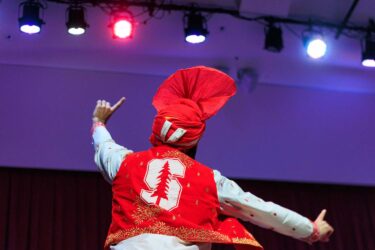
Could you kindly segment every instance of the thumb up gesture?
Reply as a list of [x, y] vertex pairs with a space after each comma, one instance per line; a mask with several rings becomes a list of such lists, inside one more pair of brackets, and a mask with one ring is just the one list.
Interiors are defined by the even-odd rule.
[[325, 216], [327, 211], [326, 209], [323, 209], [318, 216], [314, 222], [316, 226], [319, 233], [319, 237], [317, 240], [317, 241], [328, 242], [329, 240], [329, 238], [334, 231], [334, 230], [324, 219]]
[[105, 124], [111, 116], [125, 101], [125, 97], [122, 97], [117, 103], [112, 106], [111, 105], [110, 103], [104, 100], [98, 100], [95, 108], [93, 114], [93, 122], [102, 122]]

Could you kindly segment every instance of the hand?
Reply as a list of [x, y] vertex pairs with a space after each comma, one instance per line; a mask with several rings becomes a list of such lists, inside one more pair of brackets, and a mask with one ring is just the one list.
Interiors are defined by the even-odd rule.
[[325, 216], [327, 211], [326, 209], [323, 209], [314, 222], [316, 225], [317, 229], [319, 233], [319, 237], [317, 241], [328, 242], [329, 240], [329, 238], [334, 231], [334, 230], [324, 219]]
[[95, 108], [93, 114], [93, 122], [102, 122], [105, 124], [111, 116], [125, 101], [125, 97], [122, 97], [115, 105], [111, 106], [110, 103], [104, 100], [98, 100]]

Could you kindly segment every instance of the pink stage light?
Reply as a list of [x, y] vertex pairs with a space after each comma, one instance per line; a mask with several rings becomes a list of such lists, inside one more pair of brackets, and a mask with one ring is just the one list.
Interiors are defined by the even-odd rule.
[[118, 18], [114, 21], [113, 26], [113, 34], [115, 38], [125, 39], [128, 38], [132, 37], [133, 31], [133, 21], [127, 18], [123, 17], [122, 18]]

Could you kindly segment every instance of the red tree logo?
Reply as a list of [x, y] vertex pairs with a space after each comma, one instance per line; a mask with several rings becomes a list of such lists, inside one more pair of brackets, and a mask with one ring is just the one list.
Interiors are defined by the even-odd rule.
[[152, 197], [158, 196], [156, 203], [158, 205], [159, 205], [161, 198], [168, 200], [167, 194], [169, 187], [170, 178], [171, 174], [169, 164], [167, 160], [166, 162], [160, 171], [158, 176], [157, 178], [159, 181], [154, 192], [151, 196]]
[[140, 195], [141, 199], [148, 204], [154, 204], [167, 210], [170, 211], [178, 207], [179, 202], [183, 188], [178, 179], [179, 178], [184, 178], [185, 176], [186, 166], [182, 164], [180, 160], [176, 159], [166, 158], [168, 159], [152, 159], [147, 165], [147, 170], [144, 177], [144, 181], [148, 189], [142, 189]]

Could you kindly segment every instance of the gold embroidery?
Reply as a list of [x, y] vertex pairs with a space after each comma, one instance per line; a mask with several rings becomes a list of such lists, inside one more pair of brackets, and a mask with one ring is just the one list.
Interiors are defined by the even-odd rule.
[[214, 231], [203, 229], [194, 229], [183, 227], [174, 227], [166, 225], [164, 222], [157, 222], [152, 225], [145, 228], [138, 228], [138, 227], [127, 229], [121, 230], [109, 235], [106, 241], [106, 246], [116, 243], [124, 239], [128, 238], [144, 233], [148, 233], [168, 235], [178, 236], [181, 240], [200, 242], [207, 242], [207, 240], [211, 241], [220, 242], [230, 242], [230, 238], [223, 234]]
[[226, 235], [212, 230], [202, 229], [195, 229], [183, 227], [174, 227], [166, 225], [164, 222], [157, 222], [145, 228], [138, 228], [138, 227], [120, 230], [112, 234], [108, 235], [105, 245], [108, 247], [109, 245], [118, 243], [122, 240], [141, 234], [146, 233], [169, 235], [176, 236], [183, 240], [193, 242], [203, 242], [224, 243], [228, 243], [243, 244], [252, 245], [258, 247], [262, 247], [256, 240], [249, 238], [237, 238], [239, 237], [231, 238]]
[[[184, 226], [175, 227], [168, 225], [164, 222], [156, 220], [163, 209], [157, 206], [150, 206], [142, 202], [141, 197], [137, 197], [134, 202], [135, 209], [131, 217], [134, 219], [135, 226], [127, 229], [123, 229], [108, 235], [105, 244], [107, 248], [110, 244], [115, 244], [123, 240], [140, 234], [147, 233], [159, 234], [176, 236], [183, 240], [193, 242], [205, 242], [224, 243], [247, 244], [260, 247], [259, 243], [254, 239], [251, 234], [246, 231], [249, 238], [240, 238], [238, 237], [232, 238], [225, 234], [213, 230], [198, 228], [198, 229], [182, 227]], [[138, 227], [138, 225], [146, 221], [149, 222], [146, 227]], [[175, 220], [176, 216], [173, 215], [172, 219]], [[199, 200], [196, 200], [196, 204], [198, 204]], [[176, 215], [180, 217], [180, 213]]]
[[[139, 196], [137, 197], [134, 202], [135, 209], [132, 211], [131, 218], [133, 218], [133, 225], [129, 228], [124, 228], [109, 234], [104, 245], [108, 248], [111, 244], [115, 244], [125, 239], [146, 233], [176, 236], [183, 240], [190, 242], [202, 242], [225, 243], [243, 244], [250, 245], [257, 247], [261, 247], [259, 243], [258, 243], [247, 230], [244, 238], [236, 237], [232, 237], [214, 230], [198, 228], [189, 228], [182, 226], [177, 226], [175, 227], [158, 220], [159, 215], [165, 210], [157, 206], [151, 206], [144, 203]], [[191, 167], [194, 165], [194, 161], [181, 152], [172, 150], [163, 153], [161, 157], [172, 158], [176, 158], [182, 161], [183, 164], [187, 167]], [[173, 215], [172, 219], [176, 221], [176, 216]], [[196, 200], [195, 204], [199, 205], [199, 200]], [[190, 188], [190, 182], [186, 185]], [[200, 176], [199, 171], [196, 176]], [[179, 213], [177, 216], [182, 217]], [[133, 193], [133, 189], [129, 192]], [[206, 187], [206, 192], [209, 191]]]
[[232, 242], [236, 244], [243, 244], [252, 245], [257, 247], [261, 247], [261, 246], [256, 240], [247, 238], [242, 238], [234, 237], [236, 238], [232, 238]]
[[163, 209], [157, 206], [151, 206], [144, 204], [142, 200], [138, 197], [137, 197], [135, 201], [135, 206], [136, 208], [132, 215], [133, 218], [136, 225], [143, 223], [143, 222], [151, 219], [155, 219], [162, 210]]
[[182, 161], [183, 164], [188, 168], [192, 167], [194, 163], [193, 160], [186, 155], [176, 150], [177, 151], [167, 151], [161, 155], [163, 156], [161, 157], [176, 158], [177, 158]]

